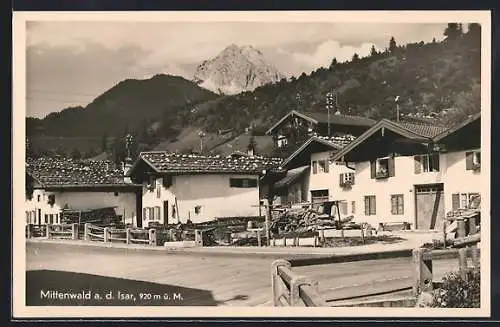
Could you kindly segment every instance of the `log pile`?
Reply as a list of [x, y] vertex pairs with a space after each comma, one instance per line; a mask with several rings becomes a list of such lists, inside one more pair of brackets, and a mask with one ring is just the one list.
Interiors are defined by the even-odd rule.
[[62, 224], [83, 223], [91, 223], [95, 225], [101, 226], [113, 226], [122, 224], [121, 217], [116, 214], [114, 207], [105, 207], [107, 208], [102, 208], [87, 210], [78, 211], [76, 210], [63, 210], [62, 215]]

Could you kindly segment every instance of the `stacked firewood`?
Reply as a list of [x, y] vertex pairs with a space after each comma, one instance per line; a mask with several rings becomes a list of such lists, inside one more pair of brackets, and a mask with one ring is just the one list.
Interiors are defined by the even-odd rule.
[[298, 208], [285, 211], [272, 220], [270, 227], [270, 231], [273, 236], [275, 236], [294, 232], [299, 233], [318, 230], [318, 227], [337, 227], [337, 222], [335, 222], [334, 218], [324, 214], [321, 214], [317, 211], [313, 209], [308, 209]]

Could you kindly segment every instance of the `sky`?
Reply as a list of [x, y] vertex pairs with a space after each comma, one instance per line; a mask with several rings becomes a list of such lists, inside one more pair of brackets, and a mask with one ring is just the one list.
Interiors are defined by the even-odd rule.
[[214, 57], [230, 44], [251, 45], [261, 50], [267, 61], [288, 77], [308, 73], [320, 67], [328, 67], [334, 56], [339, 61], [349, 60], [355, 52], [364, 57], [368, 55], [372, 45], [381, 50], [387, 47], [392, 35], [398, 44], [423, 41], [442, 40], [446, 23], [335, 23], [295, 22], [181, 22], [69, 21], [28, 21], [26, 27], [26, 78], [27, 116], [42, 118], [51, 112], [58, 111], [71, 106], [85, 106], [102, 93], [126, 78], [145, 79], [161, 73], [181, 76], [187, 79], [192, 79], [196, 67], [203, 61]]

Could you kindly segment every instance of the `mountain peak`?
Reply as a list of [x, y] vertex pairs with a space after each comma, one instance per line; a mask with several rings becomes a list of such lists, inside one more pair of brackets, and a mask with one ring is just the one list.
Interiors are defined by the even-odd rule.
[[212, 91], [224, 94], [235, 94], [247, 91], [252, 91], [256, 88], [265, 84], [277, 82], [284, 77], [277, 69], [267, 63], [262, 52], [251, 45], [245, 45], [239, 46], [233, 43], [226, 47], [213, 59], [203, 61], [198, 67], [194, 76], [194, 81], [203, 87]]

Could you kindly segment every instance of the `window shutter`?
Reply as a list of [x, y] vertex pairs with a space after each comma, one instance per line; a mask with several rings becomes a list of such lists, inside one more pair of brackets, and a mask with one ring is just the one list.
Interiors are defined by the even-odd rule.
[[351, 210], [352, 214], [355, 214], [355, 201], [352, 201], [351, 204]]
[[159, 206], [156, 206], [155, 209], [155, 219], [159, 221], [160, 219], [160, 210], [161, 210]]
[[460, 196], [457, 192], [457, 194], [452, 194], [452, 210], [456, 210], [460, 208]]
[[340, 174], [339, 175], [339, 185], [342, 185], [343, 183], [343, 178], [344, 174], [342, 173]]
[[432, 171], [439, 171], [440, 169], [440, 158], [439, 153], [434, 153], [432, 156]]
[[366, 216], [369, 215], [370, 211], [369, 213], [369, 197], [365, 196], [364, 200], [365, 204], [365, 214]]
[[329, 173], [329, 160], [325, 160], [324, 162], [325, 168], [325, 173]]
[[391, 196], [391, 214], [396, 214], [397, 206], [397, 200], [396, 196], [392, 195]]
[[376, 176], [376, 166], [375, 161], [370, 161], [371, 171], [371, 177], [373, 180]]
[[422, 156], [420, 155], [415, 155], [414, 158], [414, 164], [415, 174], [419, 174], [421, 173], [422, 165]]
[[313, 174], [317, 174], [317, 167], [318, 169], [317, 165], [317, 162], [315, 161], [314, 160], [312, 164], [313, 166]]
[[466, 157], [466, 170], [472, 170], [473, 168], [473, 152], [467, 152], [465, 153]]
[[389, 177], [391, 177], [395, 176], [395, 160], [394, 156], [393, 156], [388, 159], [388, 169]]
[[376, 215], [376, 196], [372, 196], [371, 199], [372, 197], [372, 209], [373, 207], [372, 214], [375, 215]]

